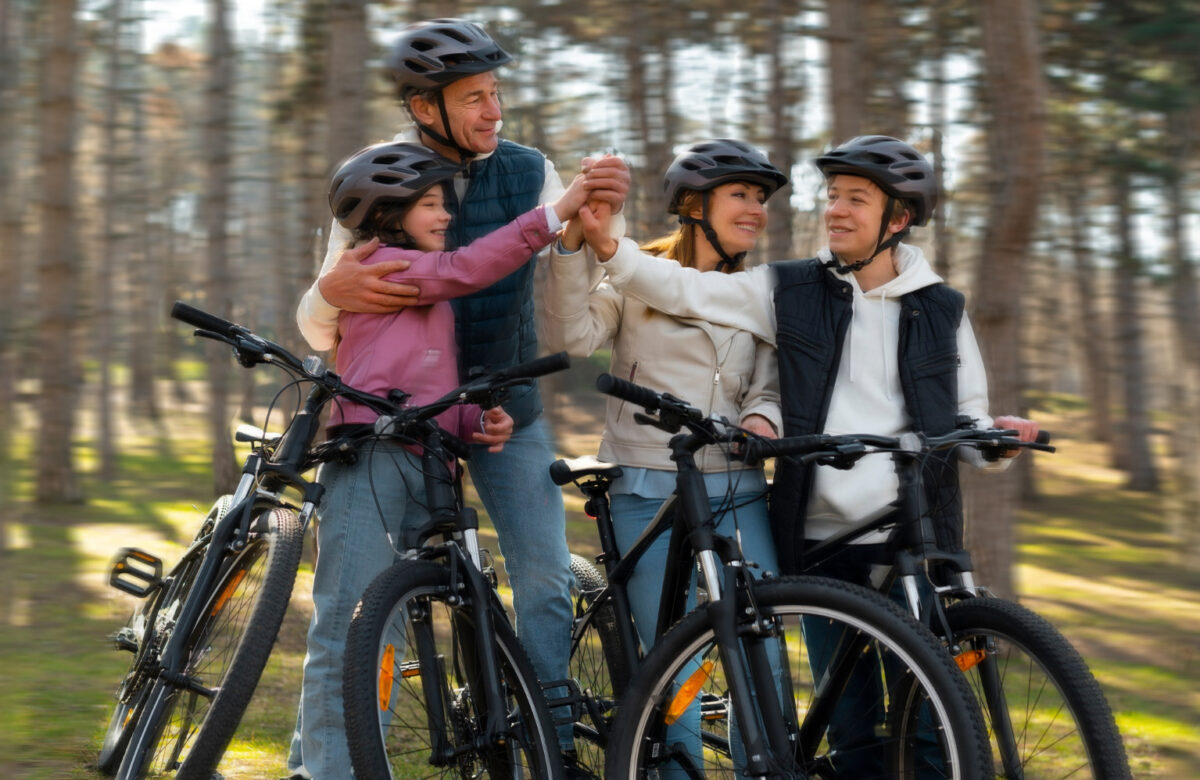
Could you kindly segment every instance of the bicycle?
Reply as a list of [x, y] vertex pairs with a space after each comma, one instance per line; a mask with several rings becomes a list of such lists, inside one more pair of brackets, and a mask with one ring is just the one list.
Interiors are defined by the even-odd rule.
[[[175, 772], [182, 778], [210, 778], [232, 738], [266, 664], [285, 613], [300, 560], [303, 536], [325, 489], [302, 475], [327, 460], [354, 457], [354, 443], [338, 439], [314, 444], [321, 429], [320, 414], [336, 398], [349, 398], [385, 414], [405, 414], [403, 393], [393, 392], [387, 399], [350, 388], [317, 357], [300, 358], [243, 327], [177, 301], [170, 315], [197, 328], [196, 336], [228, 344], [243, 367], [274, 364], [292, 377], [282, 390], [308, 384], [308, 393], [280, 436], [256, 429], [239, 428], [236, 439], [251, 444], [235, 493], [219, 498], [202, 522], [191, 544], [165, 575], [162, 559], [142, 550], [123, 548], [118, 552], [109, 577], [110, 585], [143, 600], [114, 639], [116, 647], [134, 656], [117, 690], [117, 702], [108, 724], [98, 762], [99, 770], [126, 780]], [[507, 372], [476, 376], [458, 395], [465, 403], [520, 380], [521, 366]], [[543, 701], [529, 695], [520, 714], [530, 713], [532, 739], [553, 739]], [[534, 688], [527, 664], [521, 670], [527, 688]]]
[[[964, 419], [962, 427], [939, 437], [916, 433], [893, 437], [864, 434], [801, 436], [749, 442], [746, 457], [752, 463], [767, 457], [795, 457], [845, 468], [867, 454], [880, 453], [892, 457], [900, 486], [895, 513], [854, 527], [805, 549], [804, 567], [808, 571], [833, 558], [856, 539], [890, 527], [891, 572], [878, 589], [887, 594], [898, 582], [910, 613], [928, 624], [951, 650], [959, 667], [965, 672], [986, 719], [995, 763], [994, 778], [1091, 777], [1104, 780], [1125, 780], [1131, 776], [1121, 737], [1101, 688], [1077, 650], [1048, 621], [1021, 605], [1000, 599], [975, 581], [969, 551], [943, 549], [938, 542], [922, 485], [923, 467], [927, 460], [963, 446], [978, 446], [989, 458], [1016, 447], [1054, 452], [1044, 431], [1035, 442], [1021, 442], [1011, 430], [977, 428]], [[917, 578], [923, 570], [937, 598], [922, 599]]]
[[[570, 696], [550, 705], [573, 705], [576, 733], [595, 762], [604, 757], [606, 778], [649, 777], [675, 772], [683, 776], [828, 777], [832, 771], [826, 732], [855, 661], [869, 655], [894, 670], [896, 684], [878, 702], [886, 716], [886, 777], [913, 776], [922, 763], [915, 742], [920, 733], [933, 735], [936, 758], [951, 777], [980, 778], [991, 762], [981, 716], [962, 675], [931, 633], [876, 592], [833, 580], [809, 577], [752, 578], [735, 539], [715, 533], [708, 495], [693, 455], [703, 447], [745, 440], [746, 432], [724, 420], [710, 419], [680, 399], [604, 374], [597, 380], [598, 389], [644, 408], [637, 421], [677, 434], [669, 442], [677, 468], [676, 491], [624, 556], [612, 537], [607, 491], [619, 467], [590, 460], [557, 463], [551, 473], [558, 484], [575, 482], [586, 496], [588, 514], [596, 519], [606, 577], [591, 567], [577, 600], [572, 646], [573, 687]], [[642, 658], [629, 609], [626, 582], [647, 546], [664, 533], [672, 534], [653, 648]], [[819, 620], [840, 629], [842, 643], [824, 649], [839, 660], [824, 679], [813, 678], [801, 629], [802, 620]], [[700, 605], [688, 612], [689, 584], [697, 570]], [[917, 726], [929, 718], [937, 726], [927, 733]]]
[[452, 470], [450, 454], [466, 460], [470, 450], [438, 429], [430, 418], [456, 403], [473, 402], [488, 408], [498, 403], [507, 387], [568, 366], [565, 352], [507, 369], [460, 388], [433, 403], [380, 416], [375, 431], [421, 444], [422, 469], [430, 517], [423, 525], [403, 530], [397, 562], [374, 578], [359, 601], [350, 624], [344, 664], [343, 693], [348, 744], [356, 777], [365, 779], [422, 776], [560, 778], [562, 769], [557, 737], [544, 694], [496, 592], [497, 578], [486, 552], [479, 547], [477, 512], [463, 503], [460, 472]]

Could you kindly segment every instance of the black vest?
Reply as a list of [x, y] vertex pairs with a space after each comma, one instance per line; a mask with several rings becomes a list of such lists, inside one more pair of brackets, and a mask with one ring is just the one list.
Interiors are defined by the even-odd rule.
[[[852, 287], [848, 281], [835, 277], [815, 259], [786, 261], [774, 265], [777, 281], [774, 295], [784, 436], [823, 432], [843, 346], [852, 315]], [[964, 296], [944, 284], [935, 284], [900, 297], [898, 364], [906, 408], [914, 430], [936, 435], [954, 430], [958, 412], [958, 368], [957, 333], [964, 307]], [[783, 574], [800, 572], [805, 518], [814, 474], [812, 465], [802, 465], [791, 459], [777, 460], [771, 495], [771, 521]], [[939, 543], [948, 550], [962, 549], [962, 513], [955, 460], [931, 460], [924, 474], [925, 491]]]
[[[461, 377], [465, 382], [467, 370], [475, 367], [502, 368], [533, 359], [538, 351], [533, 290], [535, 263], [532, 255], [528, 262], [505, 278], [478, 292], [453, 300]], [[460, 247], [503, 226], [538, 205], [545, 180], [545, 157], [537, 150], [502, 139], [496, 150], [486, 158], [470, 163], [467, 189], [462, 202], [453, 211], [454, 217], [450, 230], [453, 246]], [[513, 417], [517, 428], [530, 424], [543, 410], [536, 380], [530, 386], [513, 388], [504, 408]]]

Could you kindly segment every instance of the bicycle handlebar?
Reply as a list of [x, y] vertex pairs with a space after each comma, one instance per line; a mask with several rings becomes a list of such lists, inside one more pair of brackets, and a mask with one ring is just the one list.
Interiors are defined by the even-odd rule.
[[905, 437], [894, 437], [871, 434], [848, 434], [844, 435], [812, 434], [793, 436], [776, 439], [750, 438], [743, 445], [743, 459], [749, 464], [754, 465], [768, 458], [800, 456], [804, 459], [856, 459], [867, 452], [866, 447], [873, 447], [881, 451], [931, 451], [969, 444], [998, 453], [1011, 448], [1025, 448], [1054, 453], [1055, 447], [1048, 445], [1052, 437], [1048, 431], [1040, 430], [1034, 442], [1025, 442], [1015, 438], [1017, 431], [1007, 429], [983, 429], [971, 427], [959, 429], [941, 436], [916, 435], [915, 443], [906, 442]]
[[181, 301], [175, 301], [169, 316], [202, 330], [211, 331], [227, 338], [233, 338], [248, 333], [247, 329], [202, 310], [191, 306]]
[[607, 394], [642, 407], [648, 412], [654, 413], [660, 409], [662, 398], [660, 394], [646, 387], [619, 378], [607, 373], [602, 373], [597, 377], [596, 388], [602, 393]]

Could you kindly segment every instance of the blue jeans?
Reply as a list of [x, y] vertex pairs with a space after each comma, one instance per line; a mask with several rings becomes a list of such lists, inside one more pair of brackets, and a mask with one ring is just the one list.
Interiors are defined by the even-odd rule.
[[428, 519], [420, 458], [393, 442], [373, 442], [364, 446], [355, 465], [330, 463], [323, 466], [318, 477], [327, 490], [321, 503], [316, 530], [318, 553], [313, 586], [313, 612], [308, 631], [300, 704], [288, 759], [288, 771], [325, 780], [352, 776], [343, 716], [342, 677], [347, 633], [354, 607], [373, 578], [393, 563], [401, 529]]
[[[548, 468], [555, 458], [554, 443], [545, 419], [540, 417], [533, 423], [516, 431], [500, 453], [489, 453], [484, 446], [474, 446], [467, 466], [474, 485], [495, 529], [513, 595], [516, 631], [539, 679], [544, 682], [567, 679], [573, 614], [570, 590], [573, 580], [565, 532], [565, 515], [561, 490], [549, 477]], [[572, 725], [568, 722], [557, 729], [562, 749], [573, 749]], [[549, 698], [566, 695], [565, 689], [548, 689]]]
[[[627, 585], [630, 604], [643, 648], [648, 650], [655, 642], [659, 605], [671, 534], [665, 532], [653, 542], [638, 561]], [[737, 527], [741, 535], [741, 547], [746, 560], [758, 565], [753, 574], [760, 578], [764, 572], [778, 573], [776, 553], [770, 531], [765, 497], [755, 498], [751, 495], [739, 495], [735, 497]], [[614, 531], [619, 550], [625, 554], [652, 520], [663, 503], [663, 499], [616, 493], [611, 498]], [[702, 766], [699, 712], [698, 706], [693, 704], [668, 731], [668, 742], [683, 743], [692, 755], [695, 766]], [[716, 532], [734, 538], [735, 513], [730, 510], [717, 518]], [[745, 764], [741, 742], [737, 737], [735, 724], [731, 729], [735, 765], [742, 768]], [[675, 766], [662, 773], [661, 777], [687, 777], [683, 767]], [[710, 505], [715, 512], [726, 499], [722, 496], [711, 497]], [[695, 586], [693, 582], [688, 606], [695, 602]], [[681, 672], [681, 683], [694, 668], [687, 668]]]

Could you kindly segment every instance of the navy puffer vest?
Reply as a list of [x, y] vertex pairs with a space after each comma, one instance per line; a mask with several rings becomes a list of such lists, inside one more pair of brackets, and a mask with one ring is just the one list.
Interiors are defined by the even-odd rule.
[[[460, 372], [464, 381], [468, 370], [474, 367], [501, 368], [535, 358], [538, 351], [533, 293], [535, 263], [532, 255], [526, 264], [505, 278], [482, 290], [452, 302], [455, 313]], [[455, 215], [450, 230], [450, 245], [461, 247], [509, 222], [538, 205], [545, 178], [545, 157], [536, 150], [503, 139], [490, 157], [470, 163], [467, 190], [462, 202], [452, 211]], [[514, 419], [517, 427], [528, 425], [543, 411], [536, 381], [532, 386], [515, 388], [504, 407]]]
[[[852, 288], [849, 282], [831, 275], [816, 259], [781, 262], [774, 265], [777, 281], [774, 299], [778, 330], [778, 352], [784, 435], [791, 436], [822, 432], [828, 411], [843, 345], [852, 315]], [[964, 296], [946, 285], [936, 284], [902, 296], [899, 329], [898, 365], [906, 406], [914, 430], [938, 435], [955, 429], [958, 406], [958, 368], [957, 333], [964, 307]], [[770, 506], [772, 527], [783, 573], [798, 573], [814, 466], [787, 459], [777, 461]], [[925, 472], [925, 491], [939, 544], [950, 551], [962, 549], [962, 514], [956, 460], [930, 460]]]

